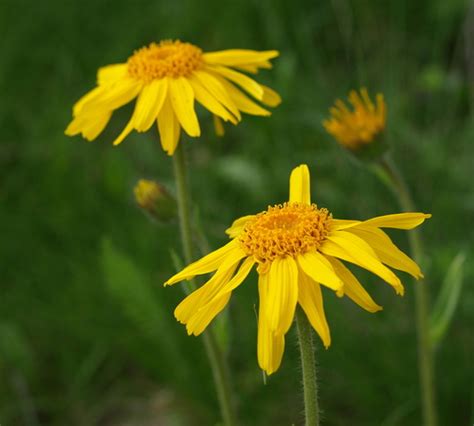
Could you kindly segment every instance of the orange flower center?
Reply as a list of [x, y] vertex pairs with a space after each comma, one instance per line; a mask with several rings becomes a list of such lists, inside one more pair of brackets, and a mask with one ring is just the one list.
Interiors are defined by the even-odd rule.
[[319, 209], [315, 204], [309, 205], [297, 203], [285, 203], [281, 205], [269, 206], [267, 210], [257, 215], [246, 223], [244, 229], [238, 238], [242, 247], [248, 256], [252, 256], [260, 263], [272, 262], [277, 257], [295, 256], [318, 248], [324, 240], [329, 231], [332, 216], [326, 208]]
[[202, 50], [194, 45], [178, 41], [163, 41], [158, 44], [152, 43], [148, 46], [137, 50], [127, 61], [129, 75], [142, 81], [149, 82], [155, 79], [160, 79], [166, 77], [179, 78], [177, 77], [188, 76], [195, 70], [201, 67], [202, 63]]

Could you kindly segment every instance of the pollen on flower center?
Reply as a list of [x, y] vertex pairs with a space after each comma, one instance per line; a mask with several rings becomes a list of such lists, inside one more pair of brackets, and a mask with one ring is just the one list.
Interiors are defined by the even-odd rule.
[[129, 75], [146, 82], [167, 77], [177, 78], [183, 76], [188, 76], [195, 70], [201, 67], [202, 63], [202, 50], [199, 48], [189, 43], [185, 43], [178, 41], [163, 41], [159, 43], [151, 43], [149, 46], [138, 49], [127, 61]]
[[329, 231], [329, 225], [333, 216], [325, 209], [319, 209], [315, 204], [309, 205], [297, 203], [285, 203], [281, 205], [269, 206], [267, 210], [257, 215], [247, 222], [242, 232], [238, 238], [242, 247], [248, 256], [253, 256], [259, 263], [265, 263], [273, 260], [278, 257], [295, 256], [318, 248], [324, 240]]

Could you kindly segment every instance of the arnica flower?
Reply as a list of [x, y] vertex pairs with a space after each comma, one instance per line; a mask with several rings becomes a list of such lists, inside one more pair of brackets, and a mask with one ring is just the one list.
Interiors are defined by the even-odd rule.
[[342, 146], [350, 150], [355, 151], [377, 142], [380, 142], [386, 125], [386, 106], [382, 94], [377, 94], [375, 106], [371, 100], [366, 89], [362, 88], [359, 93], [353, 90], [349, 95], [349, 101], [352, 106], [352, 110], [342, 101], [338, 99], [330, 110], [331, 118], [323, 121], [323, 125], [328, 133], [332, 135]]
[[382, 216], [363, 221], [334, 219], [328, 210], [311, 203], [309, 170], [305, 164], [293, 169], [290, 179], [289, 202], [268, 207], [267, 211], [237, 219], [227, 231], [231, 239], [229, 243], [188, 266], [168, 280], [164, 285], [170, 285], [195, 276], [216, 271], [206, 283], [183, 300], [177, 307], [174, 313], [178, 321], [186, 325], [188, 334], [199, 335], [228, 303], [232, 293], [244, 280], [255, 265], [258, 273], [259, 308], [258, 323], [258, 361], [261, 368], [268, 374], [275, 372], [280, 366], [285, 344], [285, 335], [292, 324], [297, 303], [301, 306], [326, 348], [330, 345], [331, 337], [323, 306], [321, 284], [334, 291], [340, 296], [346, 295], [365, 310], [375, 312], [382, 309], [371, 297], [353, 274], [340, 260], [346, 261], [366, 269], [380, 277], [394, 288], [397, 294], [403, 295], [404, 289], [400, 280], [388, 267], [407, 272], [416, 278], [423, 277], [420, 269], [416, 263], [396, 247], [382, 228], [413, 229], [432, 215], [421, 213], [405, 213]]
[[279, 95], [271, 89], [257, 82], [240, 71], [256, 74], [261, 68], [268, 69], [272, 67], [270, 60], [280, 54], [274, 50], [265, 51], [243, 50], [236, 49], [205, 53], [199, 48], [191, 44], [178, 41], [163, 41], [158, 44], [153, 43], [134, 52], [125, 63], [110, 65], [98, 69], [97, 82], [98, 86], [80, 99], [73, 107], [73, 119], [67, 128], [65, 133], [70, 136], [80, 134], [89, 141], [94, 140], [105, 128], [115, 110], [136, 99], [135, 107], [130, 120], [114, 142], [114, 146], [120, 144], [131, 131], [146, 132], [156, 121], [162, 146], [169, 155], [173, 154], [178, 144], [181, 128], [191, 137], [199, 137], [201, 132], [194, 104], [195, 100], [214, 115], [217, 134], [223, 134], [222, 120], [236, 124], [241, 120], [241, 113], [262, 116], [269, 116], [270, 112], [258, 104], [255, 100], [267, 106], [277, 106], [281, 101]]

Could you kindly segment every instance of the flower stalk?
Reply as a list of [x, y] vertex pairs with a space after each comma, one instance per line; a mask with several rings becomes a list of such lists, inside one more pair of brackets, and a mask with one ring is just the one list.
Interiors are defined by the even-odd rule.
[[313, 332], [311, 325], [301, 307], [296, 308], [296, 318], [299, 344], [302, 368], [302, 378], [304, 394], [305, 422], [305, 426], [318, 426], [320, 419], [318, 396], [318, 391], [315, 360], [313, 342], [312, 336]]
[[[429, 426], [437, 426], [436, 399], [436, 393], [434, 381], [434, 364], [433, 347], [430, 341], [429, 317], [430, 305], [430, 298], [429, 289], [425, 280], [421, 279], [415, 283], [415, 303], [417, 334], [418, 356], [418, 365], [420, 385], [422, 397], [422, 408], [424, 425]], [[381, 179], [393, 192], [397, 198], [402, 209], [407, 212], [416, 210], [410, 191], [401, 173], [393, 161], [387, 156], [382, 156], [377, 164], [377, 169], [378, 175]], [[421, 262], [424, 252], [421, 238], [418, 230], [414, 229], [408, 234], [411, 254], [414, 259], [417, 263]]]
[[[224, 357], [220, 349], [212, 329], [208, 329], [203, 334], [203, 339], [206, 352], [208, 357], [212, 372], [224, 426], [232, 426], [236, 425], [235, 415], [233, 409], [231, 389], [228, 370]], [[173, 163], [176, 186], [180, 230], [184, 259], [186, 263], [191, 263], [194, 257], [193, 252], [192, 230], [190, 216], [190, 195], [187, 181], [186, 168], [185, 152], [182, 144], [179, 144], [173, 157]], [[187, 294], [196, 289], [195, 283], [191, 279], [186, 289]]]

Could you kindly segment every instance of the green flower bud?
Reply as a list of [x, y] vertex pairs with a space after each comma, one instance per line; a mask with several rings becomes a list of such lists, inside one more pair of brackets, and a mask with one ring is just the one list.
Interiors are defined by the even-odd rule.
[[173, 196], [169, 194], [165, 187], [157, 182], [150, 180], [140, 179], [134, 189], [135, 198], [138, 205], [154, 219], [160, 222], [167, 222], [174, 219], [177, 215], [177, 206], [176, 201]]

